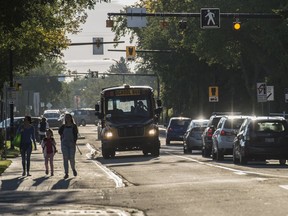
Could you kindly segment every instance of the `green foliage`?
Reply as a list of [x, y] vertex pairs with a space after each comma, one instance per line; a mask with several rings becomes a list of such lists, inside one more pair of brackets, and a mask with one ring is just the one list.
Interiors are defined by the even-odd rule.
[[[172, 50], [168, 53], [137, 53], [138, 58], [141, 58], [144, 63], [144, 67], [159, 74], [162, 86], [161, 96], [167, 109], [174, 108], [173, 116], [182, 113], [188, 116], [197, 116], [201, 113], [208, 116], [214, 111], [238, 111], [262, 114], [263, 107], [256, 102], [256, 83], [266, 81], [268, 85], [276, 86], [275, 91], [275, 102], [270, 104], [271, 112], [280, 112], [285, 109], [283, 90], [288, 86], [287, 67], [287, 48], [288, 32], [286, 14], [288, 3], [280, 0], [271, 1], [249, 0], [244, 2], [233, 0], [228, 2], [223, 0], [188, 0], [184, 1], [166, 0], [155, 1], [151, 0], [146, 0], [139, 3], [146, 8], [147, 12], [156, 13], [177, 13], [181, 12], [190, 13], [200, 12], [200, 8], [219, 7], [221, 13], [272, 13], [276, 12], [283, 15], [283, 19], [265, 19], [261, 18], [255, 19], [241, 19], [241, 31], [234, 31], [232, 25], [235, 19], [229, 18], [221, 18], [221, 29], [200, 29], [200, 18], [148, 17], [148, 27], [139, 29], [135, 28], [129, 30], [126, 26], [126, 21], [124, 17], [115, 17], [116, 24], [113, 30], [116, 38], [128, 32], [137, 38], [137, 50]], [[208, 103], [208, 88], [211, 84], [219, 86], [219, 103]], [[187, 29], [181, 31], [178, 27], [178, 22], [184, 18], [187, 22]], [[164, 19], [169, 22], [168, 27], [162, 29], [158, 22]], [[264, 107], [265, 111], [270, 111]]]
[[43, 0], [39, 1], [29, 0], [12, 0], [10, 1], [2, 1], [0, 8], [0, 45], [1, 81], [2, 84], [8, 77], [9, 71], [13, 70], [14, 72], [22, 73], [35, 66], [38, 65], [50, 57], [61, 56], [61, 51], [67, 47], [69, 43], [66, 33], [76, 33], [81, 23], [85, 22], [87, 15], [84, 9], [92, 9], [97, 0], [73, 0], [69, 1], [59, 0]]

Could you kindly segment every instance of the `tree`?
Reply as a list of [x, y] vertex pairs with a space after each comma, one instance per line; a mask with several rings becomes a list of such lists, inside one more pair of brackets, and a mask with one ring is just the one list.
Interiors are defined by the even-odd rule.
[[[287, 62], [287, 22], [285, 18], [276, 20], [266, 19], [241, 19], [241, 30], [236, 32], [232, 27], [234, 19], [228, 18], [221, 19], [221, 29], [202, 30], [199, 26], [199, 18], [184, 18], [187, 22], [187, 29], [178, 29], [179, 18], [173, 17], [165, 18], [169, 23], [168, 28], [161, 28], [158, 20], [164, 18], [148, 17], [148, 26], [144, 28], [126, 29], [126, 18], [118, 17], [114, 20], [117, 24], [112, 29], [116, 34], [115, 38], [128, 33], [132, 34], [137, 40], [137, 50], [145, 49], [150, 50], [172, 50], [168, 54], [148, 53], [139, 54], [147, 68], [158, 73], [161, 79], [163, 88], [161, 94], [164, 99], [165, 106], [172, 107], [180, 112], [193, 116], [201, 110], [207, 115], [214, 111], [244, 110], [250, 113], [257, 111], [256, 94], [256, 82], [265, 81], [272, 85], [274, 80], [281, 80], [279, 90], [284, 93], [284, 85], [288, 86], [286, 79]], [[227, 1], [197, 0], [182, 2], [172, 0], [168, 1], [158, 1], [146, 0], [139, 3], [149, 12], [198, 12], [206, 5], [213, 5], [213, 7], [220, 8], [221, 12], [242, 13], [276, 13], [286, 15], [287, 4], [280, 0], [265, 2], [258, 0], [249, 0], [244, 3], [234, 0], [227, 3]], [[212, 104], [208, 102], [208, 89], [209, 85], [217, 85], [220, 89], [220, 102]], [[283, 100], [279, 100], [278, 104], [271, 104], [279, 109]]]
[[69, 1], [59, 0], [12, 0], [1, 2], [0, 11], [1, 16], [0, 23], [0, 47], [1, 83], [7, 80], [9, 72], [13, 66], [13, 72], [27, 73], [28, 69], [40, 64], [48, 58], [62, 56], [61, 51], [67, 47], [69, 43], [67, 36], [67, 33], [76, 33], [81, 23], [85, 22], [87, 15], [84, 9], [92, 9], [97, 0], [83, 0], [79, 1], [73, 0]]

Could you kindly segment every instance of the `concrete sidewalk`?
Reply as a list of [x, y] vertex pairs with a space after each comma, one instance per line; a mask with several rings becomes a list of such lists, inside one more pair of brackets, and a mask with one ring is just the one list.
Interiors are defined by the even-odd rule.
[[21, 156], [12, 159], [12, 163], [1, 176], [1, 181], [0, 186], [1, 190], [34, 191], [44, 191], [56, 189], [89, 189], [87, 188], [96, 189], [111, 188], [115, 188], [115, 182], [103, 170], [96, 160], [90, 159], [91, 149], [87, 149], [87, 145], [82, 144], [78, 145], [82, 153], [82, 156], [77, 150], [76, 155], [76, 169], [78, 174], [75, 178], [70, 167], [69, 168], [69, 178], [64, 180], [64, 172], [62, 155], [60, 147], [58, 145], [58, 153], [55, 154], [54, 159], [54, 176], [46, 175], [45, 170], [44, 159], [41, 146], [39, 144], [37, 150], [32, 152], [31, 159], [30, 176], [22, 176], [22, 171]]

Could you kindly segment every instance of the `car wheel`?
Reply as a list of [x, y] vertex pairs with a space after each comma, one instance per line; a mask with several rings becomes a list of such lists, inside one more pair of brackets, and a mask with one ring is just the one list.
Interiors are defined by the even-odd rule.
[[151, 149], [151, 155], [154, 157], [159, 157], [160, 153], [160, 147], [159, 149], [158, 145], [154, 145]]
[[183, 147], [183, 153], [185, 154], [189, 153], [188, 152], [186, 147]]
[[81, 120], [81, 124], [82, 126], [86, 126], [86, 121], [85, 120]]
[[285, 165], [286, 163], [286, 159], [280, 159], [279, 161], [280, 165]]
[[240, 152], [240, 160], [239, 160], [241, 165], [246, 165], [247, 163], [247, 157], [242, 155]]
[[144, 156], [147, 156], [148, 154], [148, 153], [147, 149], [145, 149], [142, 151]]
[[102, 149], [102, 155], [104, 159], [109, 159], [110, 157], [110, 153], [109, 149]]
[[216, 154], [214, 148], [212, 148], [212, 152], [211, 153], [213, 161], [214, 160], [216, 160]]
[[210, 157], [211, 153], [205, 146], [203, 149], [202, 147], [202, 156], [205, 157]]
[[234, 147], [233, 150], [233, 163], [235, 164], [239, 164], [240, 162], [239, 158], [236, 157], [236, 152], [234, 151], [236, 151]]
[[166, 139], [166, 145], [169, 145], [170, 144], [170, 140], [168, 139]]
[[217, 161], [221, 161], [224, 160], [224, 156], [223, 152], [218, 149], [216, 153], [216, 159]]

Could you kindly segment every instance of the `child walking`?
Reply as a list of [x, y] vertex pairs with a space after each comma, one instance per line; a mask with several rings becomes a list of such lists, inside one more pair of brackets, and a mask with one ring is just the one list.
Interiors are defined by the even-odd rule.
[[53, 163], [54, 155], [57, 151], [56, 147], [56, 143], [53, 137], [53, 133], [52, 129], [47, 129], [46, 132], [46, 137], [42, 140], [41, 144], [43, 151], [43, 153], [45, 161], [45, 174], [47, 175], [49, 174], [49, 170], [48, 161], [50, 164], [51, 176], [55, 175], [54, 174], [54, 167]]

